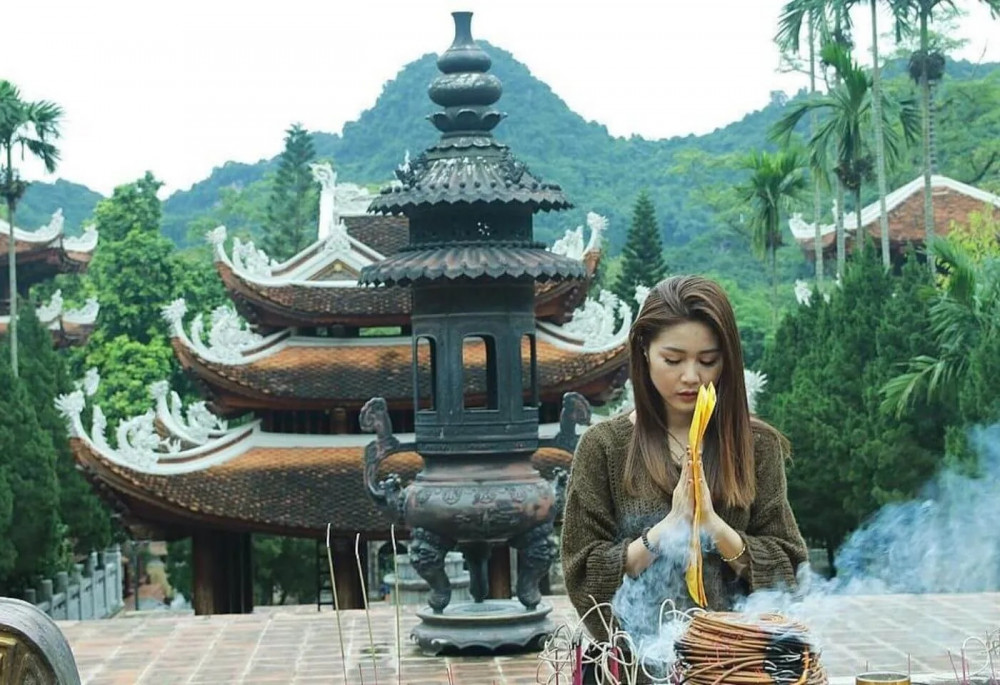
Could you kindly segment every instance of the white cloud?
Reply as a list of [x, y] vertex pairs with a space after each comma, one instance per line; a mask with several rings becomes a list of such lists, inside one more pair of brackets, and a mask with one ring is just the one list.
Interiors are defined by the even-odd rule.
[[[471, 0], [457, 5], [453, 0], [367, 0], [363, 2], [192, 0], [128, 2], [117, 0], [34, 0], [5, 6], [0, 56], [4, 77], [19, 85], [26, 97], [53, 99], [67, 110], [59, 175], [105, 192], [150, 170], [167, 183], [165, 191], [187, 188], [227, 160], [250, 162], [279, 153], [284, 129], [295, 120], [314, 130], [335, 132], [375, 102], [384, 82], [421, 54], [445, 50], [452, 38], [450, 10], [474, 10], [473, 35], [509, 50], [582, 116], [604, 123], [613, 134], [656, 138], [712, 131], [765, 104], [772, 89], [793, 91], [806, 83], [801, 76], [775, 73], [779, 57], [772, 41], [782, 0], [704, 0], [688, 3], [653, 1]], [[966, 3], [973, 12], [961, 24], [961, 33], [972, 40], [961, 56], [1000, 62], [1000, 45], [986, 43], [1000, 28], [977, 3]], [[863, 46], [868, 29], [859, 12], [856, 35]]]

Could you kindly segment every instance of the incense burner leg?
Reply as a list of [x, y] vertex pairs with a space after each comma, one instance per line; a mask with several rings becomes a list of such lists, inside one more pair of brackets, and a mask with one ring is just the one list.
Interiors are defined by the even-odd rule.
[[490, 554], [490, 546], [484, 542], [477, 542], [463, 545], [462, 551], [467, 564], [470, 576], [470, 593], [473, 599], [477, 603], [483, 602], [489, 594], [489, 585], [488, 562]]
[[541, 600], [539, 585], [541, 579], [547, 573], [556, 553], [555, 547], [550, 537], [554, 530], [552, 522], [546, 522], [510, 540], [510, 545], [518, 550], [518, 564], [517, 595], [520, 602], [528, 609], [534, 609]]
[[429, 604], [435, 613], [442, 613], [451, 601], [451, 584], [445, 569], [445, 556], [454, 546], [454, 542], [425, 528], [415, 528], [412, 532], [409, 553], [411, 564], [417, 572], [429, 585], [431, 590]]

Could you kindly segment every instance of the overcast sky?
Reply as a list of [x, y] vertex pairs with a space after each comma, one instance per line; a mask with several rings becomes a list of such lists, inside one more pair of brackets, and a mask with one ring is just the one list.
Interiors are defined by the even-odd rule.
[[[167, 184], [163, 194], [188, 187], [228, 160], [251, 162], [280, 153], [284, 128], [298, 120], [311, 130], [336, 132], [375, 102], [384, 82], [421, 54], [446, 50], [453, 36], [451, 10], [473, 10], [473, 35], [507, 49], [581, 116], [605, 124], [614, 135], [660, 138], [709, 132], [765, 105], [772, 90], [793, 92], [807, 83], [802, 75], [778, 73], [779, 55], [772, 41], [782, 0], [601, 0], [288, 0], [261, 2], [254, 0], [3, 0], [3, 25], [0, 29], [0, 77], [14, 81], [26, 99], [53, 99], [66, 109], [59, 176], [105, 192], [150, 170]], [[974, 61], [1000, 61], [1000, 27], [977, 2], [964, 2], [970, 13], [960, 24], [960, 34], [971, 42], [957, 55]], [[867, 50], [870, 28], [859, 11], [856, 30], [859, 46]], [[52, 180], [34, 168], [25, 175]]]

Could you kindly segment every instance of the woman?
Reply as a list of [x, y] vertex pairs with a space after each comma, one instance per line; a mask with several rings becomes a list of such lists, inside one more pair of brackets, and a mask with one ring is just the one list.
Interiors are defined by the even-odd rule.
[[[679, 531], [690, 530], [694, 501], [689, 473], [688, 434], [700, 385], [715, 384], [719, 398], [704, 438], [701, 530], [710, 540], [703, 556], [703, 578], [709, 610], [729, 610], [737, 597], [762, 588], [794, 586], [797, 566], [806, 560], [807, 550], [787, 500], [784, 466], [788, 443], [775, 429], [750, 415], [746, 396], [741, 345], [733, 310], [723, 290], [714, 282], [694, 275], [668, 278], [651, 290], [629, 332], [630, 368], [636, 408], [592, 427], [581, 437], [573, 462], [566, 498], [561, 551], [565, 584], [574, 607], [582, 616], [597, 603], [610, 602], [626, 576], [637, 580], [655, 562], [662, 561], [673, 577], [666, 583], [674, 597], [656, 597], [656, 610], [661, 599], [673, 599], [679, 607], [690, 606], [683, 577], [689, 547], [667, 544]], [[601, 617], [592, 610], [585, 624], [595, 640], [608, 640]]]

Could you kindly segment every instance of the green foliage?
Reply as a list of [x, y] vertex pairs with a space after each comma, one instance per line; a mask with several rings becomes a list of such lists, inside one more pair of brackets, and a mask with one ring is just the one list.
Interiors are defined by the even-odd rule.
[[[28, 185], [20, 177], [14, 166], [14, 149], [18, 148], [22, 162], [29, 156], [40, 161], [49, 173], [54, 172], [59, 158], [59, 151], [53, 142], [60, 137], [62, 110], [57, 104], [47, 101], [23, 101], [19, 89], [7, 80], [0, 80], [0, 192], [8, 221], [12, 228], [18, 225], [16, 209]], [[19, 372], [17, 327], [18, 297], [16, 251], [10, 248], [7, 252], [7, 268], [10, 281], [8, 292], [8, 311], [12, 314], [9, 324], [10, 339], [9, 346], [12, 374], [16, 378]]]
[[997, 333], [1000, 329], [1000, 257], [989, 255], [978, 261], [967, 248], [962, 247], [960, 237], [935, 238], [932, 248], [939, 265], [946, 273], [939, 290], [930, 292], [928, 326], [934, 342], [929, 348], [908, 358], [903, 372], [888, 379], [880, 388], [883, 398], [883, 410], [900, 414], [919, 402], [937, 402], [949, 407], [957, 407], [958, 415], [947, 434], [947, 455], [960, 463], [975, 463], [966, 441], [967, 427], [1000, 420], [1000, 407], [995, 388], [998, 359]]
[[18, 331], [21, 348], [25, 353], [21, 359], [21, 380], [27, 391], [41, 431], [49, 436], [52, 446], [59, 491], [59, 518], [65, 523], [67, 536], [74, 552], [83, 553], [106, 548], [112, 542], [112, 526], [109, 512], [103, 505], [75, 466], [75, 460], [70, 449], [65, 421], [56, 408], [53, 399], [72, 390], [64, 358], [52, 348], [51, 332], [41, 325], [31, 308], [25, 308]]
[[98, 328], [91, 340], [95, 347], [123, 335], [145, 344], [158, 336], [166, 334], [166, 327], [159, 310], [176, 296], [179, 277], [179, 271], [173, 257], [174, 247], [159, 231], [160, 203], [155, 193], [161, 184], [148, 172], [141, 180], [116, 188], [111, 198], [100, 203], [94, 214], [101, 239], [88, 274], [92, 279], [93, 289], [101, 305]]
[[777, 321], [778, 299], [777, 249], [783, 242], [782, 218], [793, 204], [800, 199], [807, 184], [802, 173], [803, 161], [795, 151], [783, 150], [776, 153], [754, 151], [744, 162], [751, 175], [738, 189], [739, 198], [749, 214], [748, 222], [751, 233], [751, 247], [758, 258], [769, 258], [772, 284], [772, 301], [773, 319]]
[[[221, 225], [226, 226], [228, 234], [246, 239], [258, 240], [262, 236], [267, 222], [267, 208], [274, 179], [272, 174], [268, 174], [261, 180], [252, 183], [245, 187], [232, 186], [220, 188], [217, 201], [207, 212], [198, 215], [187, 223], [186, 236], [188, 245], [202, 245], [208, 232]], [[177, 240], [170, 224], [176, 221], [176, 217], [169, 215], [164, 220], [164, 234], [181, 244], [185, 244], [184, 240]]]
[[176, 593], [180, 593], [190, 602], [193, 597], [193, 564], [192, 541], [190, 537], [175, 541], [168, 541], [167, 546], [167, 555], [165, 570], [171, 589]]
[[123, 241], [133, 229], [149, 232], [159, 230], [162, 211], [157, 194], [162, 185], [148, 170], [141, 179], [115, 188], [111, 198], [101, 201], [94, 210], [94, 217], [102, 244]]
[[613, 288], [615, 294], [624, 301], [633, 302], [636, 285], [653, 287], [667, 275], [667, 267], [663, 257], [663, 248], [652, 202], [647, 191], [641, 191], [634, 205], [632, 222], [622, 254], [620, 269]]
[[[316, 540], [254, 534], [252, 538], [255, 605], [283, 604], [289, 600], [299, 603], [310, 603], [316, 601], [317, 579], [317, 555]], [[192, 563], [192, 543], [190, 537], [177, 541], [169, 542], [166, 570], [172, 589], [191, 599], [193, 590]]]
[[945, 424], [951, 414], [939, 404], [915, 405], [897, 419], [881, 413], [878, 389], [911, 354], [926, 352], [933, 343], [928, 327], [928, 309], [919, 292], [929, 283], [917, 265], [908, 265], [899, 278], [886, 274], [873, 254], [850, 260], [840, 288], [833, 289], [828, 303], [815, 291], [810, 305], [797, 307], [782, 320], [773, 343], [768, 346], [762, 366], [769, 379], [759, 407], [761, 415], [787, 434], [793, 445], [793, 460], [789, 467], [789, 496], [805, 536], [832, 549], [865, 518], [886, 502], [913, 496], [937, 467], [942, 453]]
[[110, 426], [116, 426], [118, 420], [141, 414], [150, 407], [149, 385], [157, 381], [171, 378], [175, 370], [175, 360], [172, 349], [164, 337], [157, 335], [144, 344], [124, 335], [109, 339], [97, 339], [95, 334], [88, 343], [82, 360], [81, 371], [96, 367], [101, 377], [101, 383], [93, 402], [101, 406]]
[[264, 250], [272, 259], [283, 261], [296, 254], [313, 242], [318, 212], [318, 191], [309, 165], [316, 157], [311, 135], [297, 123], [286, 131], [285, 148], [281, 155], [267, 208], [267, 222], [264, 228], [262, 246]]
[[297, 603], [310, 603], [316, 600], [317, 567], [316, 562], [317, 555], [316, 540], [263, 535], [253, 535], [253, 542], [255, 594], [257, 604], [283, 604], [290, 598], [294, 598]]
[[139, 342], [146, 343], [166, 333], [166, 324], [160, 313], [162, 307], [170, 303], [177, 293], [178, 273], [173, 257], [173, 245], [158, 232], [137, 228], [129, 232], [122, 241], [100, 245], [92, 265], [93, 282], [101, 305], [98, 329], [95, 333], [94, 342], [98, 345], [123, 335]]
[[[0, 568], [8, 567], [7, 573], [0, 577], [0, 592], [5, 595], [16, 595], [32, 584], [32, 577], [38, 574], [50, 574], [58, 570], [62, 563], [61, 524], [59, 517], [59, 494], [52, 437], [42, 429], [34, 412], [34, 403], [25, 382], [14, 377], [7, 361], [9, 341], [5, 340], [0, 351], [0, 385], [4, 390], [0, 395], [0, 472], [5, 472], [8, 490], [16, 495], [13, 500], [9, 531], [0, 544]], [[3, 517], [3, 501], [6, 488], [0, 488], [0, 521]]]

